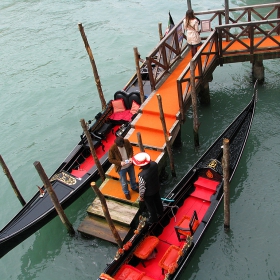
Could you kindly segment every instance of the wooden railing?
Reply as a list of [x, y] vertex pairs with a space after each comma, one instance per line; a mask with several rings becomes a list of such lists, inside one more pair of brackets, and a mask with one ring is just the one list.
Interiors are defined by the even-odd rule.
[[[265, 40], [269, 38], [273, 40], [272, 34], [279, 34], [280, 28], [277, 20], [280, 16], [280, 3], [275, 3], [240, 7], [229, 9], [228, 23], [226, 23], [226, 18], [225, 9], [200, 12], [195, 13], [198, 18], [210, 20], [211, 25], [217, 32], [202, 33], [202, 39], [206, 40], [195, 59], [198, 69], [198, 76], [203, 76], [203, 67], [200, 61], [202, 55], [207, 56], [208, 64], [213, 57], [213, 53], [218, 54], [222, 56], [229, 52], [229, 48], [223, 53], [220, 48], [223, 40], [228, 40], [233, 38], [233, 41], [237, 41], [246, 36], [252, 40], [258, 35], [263, 35]], [[185, 34], [182, 31], [183, 18], [159, 43], [156, 47], [146, 58], [152, 90], [156, 89], [157, 86], [161, 80], [170, 70], [188, 48]], [[250, 53], [258, 50], [262, 42], [255, 46], [251, 46], [252, 41], [249, 46], [245, 44], [246, 52], [250, 47]], [[211, 47], [206, 51], [206, 42], [210, 43]], [[259, 27], [263, 24], [267, 24], [268, 28]], [[241, 29], [240, 33], [236, 34], [237, 29]], [[180, 77], [184, 77], [183, 72]], [[215, 51], [212, 47], [216, 46]], [[216, 42], [219, 42], [218, 47]], [[255, 21], [260, 19], [262, 21]], [[219, 37], [217, 34], [219, 31]]]
[[202, 45], [199, 50], [193, 58], [191, 62], [186, 67], [178, 78], [177, 81], [177, 89], [180, 108], [184, 107], [183, 105], [186, 99], [188, 94], [190, 94], [191, 86], [191, 81], [190, 68], [192, 62], [194, 66], [194, 80], [195, 86], [199, 85], [203, 79], [205, 79], [208, 74], [212, 73], [212, 69], [218, 65], [219, 52], [218, 39], [218, 34], [217, 30], [214, 30]]
[[[248, 53], [252, 55], [260, 52], [269, 51], [280, 51], [280, 42], [272, 36], [279, 35], [280, 25], [280, 19], [268, 20], [243, 23], [239, 23], [228, 25], [224, 25], [216, 27], [218, 34], [219, 48], [220, 58], [227, 55], [236, 55], [244, 53]], [[231, 46], [237, 42], [240, 43], [241, 47], [239, 50], [230, 50]], [[227, 37], [231, 39], [227, 44], [223, 48], [223, 38]], [[247, 38], [251, 39], [247, 42], [241, 39], [247, 39]], [[235, 32], [230, 32], [233, 28]], [[240, 33], [236, 33], [239, 29]], [[266, 41], [269, 44], [265, 45]], [[254, 40], [258, 38], [260, 40]], [[272, 41], [275, 45], [273, 46]]]

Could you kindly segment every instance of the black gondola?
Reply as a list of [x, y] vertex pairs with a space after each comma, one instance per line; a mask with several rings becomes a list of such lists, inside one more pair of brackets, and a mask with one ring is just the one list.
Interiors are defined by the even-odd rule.
[[118, 250], [114, 259], [105, 269], [100, 275], [99, 280], [112, 280], [131, 279], [152, 280], [177, 279], [181, 272], [188, 262], [191, 255], [197, 246], [206, 229], [223, 198], [223, 174], [222, 163], [223, 152], [222, 147], [224, 138], [229, 139], [230, 147], [230, 171], [229, 181], [231, 181], [237, 167], [246, 143], [254, 116], [256, 100], [256, 91], [251, 101], [239, 115], [216, 140], [186, 174], [180, 181], [164, 199], [164, 213], [158, 222], [150, 225], [144, 216], [140, 216], [138, 228], [131, 232], [124, 241], [124, 246]]
[[[109, 168], [110, 164], [108, 160], [108, 151], [116, 136], [125, 136], [130, 128], [130, 118], [133, 119], [137, 113], [132, 115], [130, 109], [134, 101], [141, 106], [141, 101], [136, 73], [122, 91], [117, 91], [114, 95], [114, 99], [108, 102], [105, 109], [96, 115], [94, 121], [88, 121], [88, 127], [97, 155], [102, 166], [105, 172]], [[91, 181], [96, 181], [100, 176], [90, 151], [89, 145], [86, 137], [83, 132], [77, 145], [56, 170], [50, 178], [53, 189], [60, 203], [64, 209], [76, 200], [85, 191], [89, 188]], [[24, 206], [18, 213], [0, 232], [0, 259], [11, 250], [55, 217], [57, 213], [51, 200], [44, 186], [38, 188], [37, 193]], [[113, 100], [122, 99], [127, 112], [125, 119], [111, 119], [114, 113]], [[144, 84], [149, 84], [149, 78], [146, 74], [146, 80], [142, 80]], [[150, 86], [146, 88], [146, 95], [151, 92]], [[145, 71], [146, 67], [143, 63], [141, 70]]]

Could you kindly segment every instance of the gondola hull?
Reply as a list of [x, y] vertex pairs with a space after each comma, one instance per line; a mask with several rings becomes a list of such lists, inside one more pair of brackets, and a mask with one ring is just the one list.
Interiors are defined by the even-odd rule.
[[[100, 176], [99, 172], [91, 154], [89, 145], [86, 137], [83, 133], [78, 143], [49, 179], [51, 180], [52, 187], [63, 210], [77, 199], [90, 187], [90, 182], [98, 180]], [[0, 232], [0, 259], [11, 250], [53, 219], [57, 214], [54, 206], [46, 190], [43, 185], [18, 213]], [[96, 153], [104, 172], [109, 168], [110, 164], [108, 160], [108, 151], [116, 136], [125, 136], [130, 128], [130, 121], [126, 120], [124, 121], [120, 120], [116, 121], [110, 119], [113, 113], [112, 100], [110, 100], [103, 111], [96, 115], [93, 125], [90, 125], [91, 121], [88, 122], [88, 129], [91, 135], [93, 143], [96, 149]], [[124, 90], [116, 92], [113, 99], [117, 99], [122, 98], [124, 102], [127, 106], [131, 106], [132, 101], [136, 101], [139, 105], [141, 104], [139, 91], [137, 91], [138, 87], [138, 83], [136, 75], [135, 75], [126, 86]], [[107, 128], [103, 136], [104, 130], [104, 126]]]
[[180, 181], [164, 199], [164, 213], [158, 222], [151, 225], [147, 223], [146, 218], [141, 217], [138, 228], [133, 230], [125, 241], [125, 245], [117, 251], [115, 258], [105, 269], [100, 275], [99, 280], [124, 279], [155, 279], [159, 280], [170, 279], [177, 279], [182, 271], [186, 266], [193, 252], [197, 246], [215, 213], [224, 196], [223, 189], [224, 180], [223, 175], [223, 168], [221, 163], [223, 158], [223, 138], [229, 139], [230, 158], [229, 161], [229, 181], [231, 181], [239, 162], [248, 138], [254, 115], [256, 102], [256, 92], [251, 101], [239, 115], [216, 140], [199, 159]]

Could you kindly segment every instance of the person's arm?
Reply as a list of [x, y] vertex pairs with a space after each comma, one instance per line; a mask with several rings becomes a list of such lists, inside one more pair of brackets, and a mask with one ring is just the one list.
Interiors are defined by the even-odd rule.
[[142, 177], [140, 176], [138, 176], [139, 182], [139, 191], [140, 201], [144, 201], [144, 196], [146, 188], [146, 186], [145, 188], [146, 183]]
[[121, 161], [119, 160], [115, 157], [114, 146], [113, 146], [109, 149], [108, 158], [109, 162], [112, 164], [119, 165], [117, 166], [122, 166]]

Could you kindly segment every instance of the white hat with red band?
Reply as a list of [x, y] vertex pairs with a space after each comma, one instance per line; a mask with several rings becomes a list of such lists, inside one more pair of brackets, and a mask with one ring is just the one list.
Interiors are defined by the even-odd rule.
[[149, 154], [145, 153], [146, 152], [143, 152], [139, 153], [132, 157], [132, 161], [134, 165], [139, 166], [144, 166], [148, 164], [151, 160]]

